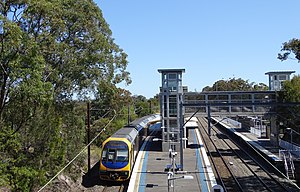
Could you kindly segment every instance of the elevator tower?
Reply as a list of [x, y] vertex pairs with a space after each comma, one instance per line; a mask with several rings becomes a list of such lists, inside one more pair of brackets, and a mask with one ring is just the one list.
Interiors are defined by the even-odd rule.
[[158, 72], [161, 73], [161, 80], [162, 84], [160, 88], [160, 111], [162, 119], [162, 151], [169, 151], [169, 149], [173, 149], [175, 151], [179, 151], [180, 149], [180, 108], [180, 104], [182, 101], [183, 92], [182, 79], [182, 75], [185, 71], [185, 69], [159, 69]]

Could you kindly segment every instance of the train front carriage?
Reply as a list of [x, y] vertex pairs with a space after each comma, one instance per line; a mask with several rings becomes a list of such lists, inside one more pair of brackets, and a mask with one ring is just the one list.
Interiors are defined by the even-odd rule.
[[156, 114], [143, 117], [132, 122], [127, 126], [120, 129], [114, 134], [109, 138], [102, 143], [102, 150], [100, 160], [100, 178], [104, 180], [115, 181], [124, 181], [129, 179], [131, 174], [132, 169], [134, 165], [136, 156], [137, 156], [139, 149], [144, 140], [147, 136], [149, 123], [156, 119], [160, 117], [160, 116]]
[[121, 181], [128, 180], [130, 176], [130, 170], [133, 165], [134, 157], [134, 143], [138, 133], [134, 128], [123, 128], [119, 130], [113, 135], [104, 142], [103, 141], [100, 162], [100, 178], [104, 180], [117, 181]]

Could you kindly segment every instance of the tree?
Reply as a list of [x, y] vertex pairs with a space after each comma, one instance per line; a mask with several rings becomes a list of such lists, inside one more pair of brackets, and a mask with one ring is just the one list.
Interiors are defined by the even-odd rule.
[[300, 102], [300, 76], [298, 75], [296, 76], [295, 76], [289, 81], [285, 81], [283, 85], [283, 101], [288, 102]]
[[157, 95], [152, 98], [151, 98], [148, 100], [149, 106], [150, 107], [149, 111], [152, 115], [154, 113], [158, 113], [160, 112], [160, 108], [159, 104], [160, 106], [159, 99], [159, 94], [157, 94]]
[[[293, 129], [299, 133], [300, 131], [300, 107], [298, 106], [292, 106], [288, 107], [278, 107], [277, 110], [278, 116], [278, 120], [279, 122], [283, 122], [285, 128], [289, 127]], [[300, 76], [298, 75], [293, 77], [290, 81], [284, 81], [283, 86], [278, 98], [280, 102], [300, 102]], [[300, 139], [298, 136], [293, 138], [295, 143], [296, 141], [299, 145], [300, 143]], [[285, 135], [286, 138], [290, 136], [289, 133]]]
[[[1, 128], [0, 149], [1, 154], [0, 158], [1, 162], [5, 162], [1, 168], [1, 186], [8, 185], [14, 190], [30, 191], [33, 186], [40, 180], [36, 177], [40, 174], [32, 166], [32, 157], [30, 152], [33, 148], [31, 144], [36, 142], [27, 138], [33, 133], [31, 125], [34, 121], [36, 116], [40, 114], [40, 108], [52, 102], [52, 88], [50, 84], [42, 80], [42, 78], [45, 62], [38, 52], [38, 44], [32, 40], [31, 36], [21, 30], [18, 24], [8, 18], [8, 11], [13, 9], [8, 6], [9, 2], [1, 2], [0, 42], [0, 58], [1, 62], [0, 73], [0, 120]], [[21, 3], [18, 7], [24, 7]], [[17, 6], [12, 3], [12, 7]]]
[[61, 0], [45, 1], [47, 0], [37, 0], [30, 2], [24, 11], [24, 17], [21, 18], [21, 25], [23, 30], [34, 37], [40, 46], [40, 50], [47, 64], [44, 71], [44, 79], [52, 83], [56, 93], [56, 97], [60, 99], [71, 98], [75, 92], [78, 96], [83, 96], [88, 92], [94, 95], [99, 81], [107, 81], [114, 84], [119, 83], [124, 80], [126, 83], [130, 83], [129, 73], [126, 71], [127, 63], [127, 54], [114, 43], [114, 39], [111, 37], [112, 33], [108, 25], [103, 18], [101, 11], [92, 1], [82, 0], [71, 0], [65, 1]]
[[128, 84], [131, 82], [127, 69], [127, 54], [115, 43], [108, 25], [105, 21], [99, 8], [91, 0], [40, 0], [24, 1], [0, 1], [0, 8], [0, 126], [0, 161], [5, 163], [1, 165], [1, 171], [0, 182], [1, 186], [9, 186], [12, 190], [29, 191], [47, 180], [45, 175], [53, 176], [63, 163], [71, 159], [83, 143], [85, 127], [84, 121], [85, 111], [80, 110], [80, 105], [72, 101], [74, 94], [80, 99], [98, 96], [99, 91], [98, 87], [103, 82], [115, 89], [115, 85], [123, 81]]
[[149, 105], [148, 101], [145, 96], [139, 95], [135, 95], [134, 97], [133, 95], [134, 108], [134, 112], [138, 117], [142, 117], [148, 115], [149, 115]]
[[214, 83], [212, 87], [207, 86], [202, 89], [202, 91], [245, 91], [264, 90], [268, 90], [268, 87], [264, 84], [262, 83], [256, 84], [253, 82], [250, 83], [249, 80], [246, 80], [246, 81], [240, 78], [236, 79], [237, 78], [231, 78], [233, 79], [225, 80], [219, 80]]
[[[91, 110], [91, 133], [92, 137], [97, 135], [101, 130], [109, 121], [112, 117], [116, 115], [116, 117], [112, 124], [100, 137], [97, 141], [97, 146], [100, 146], [103, 141], [117, 130], [127, 124], [128, 112], [128, 106], [132, 101], [130, 92], [122, 88], [118, 88], [113, 84], [111, 82], [101, 81], [98, 86], [98, 93], [95, 99], [91, 103], [91, 107], [96, 110]], [[133, 111], [133, 109], [130, 110]]]
[[284, 42], [281, 51], [283, 53], [279, 53], [277, 58], [283, 61], [288, 59], [291, 53], [293, 53], [295, 55], [295, 59], [297, 59], [299, 63], [300, 61], [300, 39], [292, 38], [294, 39], [289, 40], [288, 42]]

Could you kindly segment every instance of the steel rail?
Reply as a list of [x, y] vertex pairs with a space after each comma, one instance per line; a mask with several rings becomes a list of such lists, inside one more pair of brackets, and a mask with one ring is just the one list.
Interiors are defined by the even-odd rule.
[[[237, 179], [232, 171], [228, 165], [225, 161], [225, 160], [221, 152], [220, 152], [218, 148], [211, 138], [206, 130], [204, 128], [204, 131], [207, 135], [209, 139], [215, 148], [224, 165], [225, 165], [230, 174], [235, 182], [235, 183], [241, 192], [242, 190], [243, 192], [243, 187], [241, 186], [239, 181]], [[227, 192], [226, 187], [226, 186], [223, 186], [223, 187]], [[222, 180], [222, 177], [220, 177], [220, 180]], [[223, 181], [222, 182], [223, 184]]]
[[201, 130], [201, 127], [203, 127], [204, 129], [203, 123], [198, 119], [199, 124], [202, 125], [199, 128], [199, 130], [200, 134], [203, 139], [203, 142], [208, 153], [214, 168], [217, 175], [219, 179], [220, 183], [222, 186], [225, 192], [227, 192], [227, 190], [223, 181], [219, 172], [215, 163], [213, 159], [213, 157], [210, 150], [209, 149], [208, 144], [205, 142], [203, 134]]
[[[251, 155], [239, 144], [226, 133], [224, 133], [219, 130], [221, 133], [226, 135], [231, 142], [235, 145], [246, 155], [258, 166], [268, 175], [270, 179], [271, 179], [279, 186], [284, 190], [286, 191], [290, 191], [290, 190], [274, 177], [265, 167], [265, 166], [260, 163]], [[229, 142], [225, 141], [222, 137], [222, 139], [227, 145], [239, 158], [245, 165], [255, 176], [261, 183], [261, 184], [265, 186], [266, 189], [270, 191], [274, 191], [257, 175], [238, 153], [234, 150], [232, 148], [228, 143]], [[278, 172], [278, 169], [266, 159], [255, 149], [250, 145], [249, 144], [246, 146], [249, 146], [254, 149], [256, 155], [257, 155], [264, 158], [262, 159], [276, 172]], [[213, 126], [212, 128], [216, 133], [217, 131], [215, 130], [216, 126]], [[285, 177], [284, 177], [285, 179], [287, 178]], [[279, 188], [275, 189], [278, 190], [278, 189]]]

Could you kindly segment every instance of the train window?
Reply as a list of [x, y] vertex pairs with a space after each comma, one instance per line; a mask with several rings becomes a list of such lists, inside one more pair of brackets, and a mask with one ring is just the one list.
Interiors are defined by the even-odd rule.
[[128, 147], [125, 142], [119, 141], [110, 141], [106, 143], [102, 152], [102, 161], [108, 161], [113, 162], [120, 161], [128, 161]]
[[120, 162], [127, 161], [128, 161], [128, 150], [120, 149], [118, 149], [117, 152], [117, 156], [116, 161]]
[[109, 149], [108, 154], [108, 161], [114, 161], [115, 159], [115, 149]]
[[107, 150], [103, 150], [102, 153], [102, 160], [106, 160], [107, 155], [105, 154], [107, 154]]

